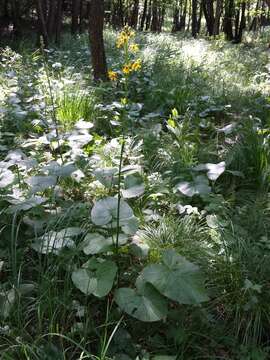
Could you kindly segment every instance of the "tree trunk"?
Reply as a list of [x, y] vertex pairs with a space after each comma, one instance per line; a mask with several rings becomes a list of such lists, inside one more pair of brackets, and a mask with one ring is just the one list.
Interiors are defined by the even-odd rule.
[[144, 4], [142, 16], [141, 18], [140, 29], [142, 32], [144, 29], [144, 25], [146, 20], [147, 10], [148, 4], [148, 0], [144, 0]]
[[215, 19], [214, 22], [213, 35], [219, 35], [220, 27], [220, 20], [222, 12], [223, 4], [223, 0], [217, 0], [216, 7]]
[[[245, 27], [245, 16], [246, 6], [246, 2], [242, 2], [241, 7], [239, 10], [238, 19], [237, 23], [235, 27], [235, 43], [240, 43], [242, 40], [243, 35], [243, 31]], [[241, 18], [239, 23], [240, 13], [240, 9], [241, 11]]]
[[196, 0], [192, 0], [192, 35], [195, 39], [197, 37], [198, 31], [198, 26], [197, 13], [198, 1]]
[[211, 36], [213, 35], [214, 27], [214, 13], [213, 0], [202, 0], [203, 10], [205, 16], [208, 35]]
[[44, 10], [44, 6], [42, 4], [42, 0], [36, 0], [36, 5], [38, 17], [39, 23], [39, 32], [43, 39], [44, 45], [46, 48], [48, 45], [48, 36], [46, 24], [46, 14]]
[[134, 0], [134, 2], [131, 14], [130, 22], [130, 26], [135, 29], [137, 28], [138, 23], [139, 7], [139, 0]]
[[89, 35], [90, 39], [91, 54], [93, 70], [93, 73], [95, 81], [104, 80], [108, 80], [107, 69], [104, 42], [103, 34], [104, 22], [104, 0], [91, 0], [90, 3]]
[[232, 41], [234, 37], [233, 34], [233, 25], [232, 20], [234, 12], [234, 0], [226, 0], [225, 5], [224, 25], [224, 32], [227, 40]]
[[71, 33], [74, 34], [78, 33], [79, 29], [80, 21], [79, 22], [80, 17], [81, 1], [82, 0], [72, 0], [72, 14], [71, 29]]
[[158, 11], [157, 0], [153, 0], [152, 7], [152, 14], [151, 31], [154, 32], [158, 32]]

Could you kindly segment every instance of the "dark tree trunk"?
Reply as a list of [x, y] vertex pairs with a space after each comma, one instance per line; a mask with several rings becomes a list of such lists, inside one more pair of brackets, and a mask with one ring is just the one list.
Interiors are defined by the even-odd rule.
[[36, 5], [39, 23], [39, 34], [43, 39], [44, 44], [46, 48], [48, 45], [48, 35], [46, 23], [46, 12], [44, 8], [44, 4], [42, 4], [42, 0], [36, 0]]
[[63, 0], [58, 0], [57, 5], [56, 15], [55, 26], [55, 42], [58, 44], [60, 44], [60, 38], [62, 26], [62, 16], [63, 4]]
[[152, 7], [152, 14], [151, 31], [154, 32], [158, 32], [159, 27], [158, 24], [158, 11], [157, 0], [153, 0]]
[[[242, 2], [241, 7], [238, 12], [237, 17], [237, 22], [235, 26], [235, 38], [234, 42], [236, 43], [240, 43], [242, 40], [243, 35], [243, 31], [245, 27], [245, 16], [246, 6], [246, 2]], [[241, 19], [240, 16], [240, 10], [241, 12]]]
[[195, 39], [197, 37], [198, 31], [198, 24], [197, 13], [198, 1], [196, 0], [192, 0], [192, 35]]
[[134, 0], [134, 2], [131, 14], [130, 21], [130, 26], [134, 28], [135, 30], [137, 27], [138, 23], [139, 7], [139, 0]]
[[186, 20], [187, 10], [188, 2], [189, 1], [185, 0], [183, 11], [181, 15], [180, 16], [180, 30], [185, 30], [186, 26]]
[[198, 28], [197, 29], [198, 33], [200, 33], [201, 27], [201, 22], [203, 14], [203, 10], [202, 1], [200, 4], [200, 8], [198, 22], [198, 26], [197, 24]]
[[78, 33], [79, 32], [80, 20], [81, 1], [82, 0], [72, 0], [72, 12], [71, 29], [71, 33], [74, 34]]
[[114, 5], [113, 10], [112, 21], [112, 25], [116, 28], [123, 27], [124, 25], [124, 15], [123, 4], [122, 0], [117, 0], [117, 3]]
[[232, 41], [234, 37], [233, 34], [233, 20], [232, 22], [234, 11], [234, 0], [226, 0], [225, 5], [224, 24], [224, 32], [227, 40]]
[[107, 72], [107, 68], [105, 52], [103, 33], [104, 23], [104, 0], [90, 0], [90, 9], [89, 30], [90, 42], [92, 63], [93, 69], [93, 73], [95, 81], [104, 80], [108, 80]]
[[143, 11], [140, 24], [140, 30], [143, 31], [144, 29], [144, 25], [146, 20], [147, 12], [148, 0], [144, 0], [144, 4]]
[[214, 32], [214, 13], [213, 0], [202, 0], [203, 10], [205, 17], [206, 21], [207, 31], [210, 36], [212, 36]]
[[148, 9], [146, 20], [146, 30], [149, 30], [151, 24], [152, 12], [152, 0], [150, 0], [149, 4]]
[[220, 29], [220, 20], [222, 12], [223, 4], [223, 0], [217, 0], [216, 7], [215, 19], [214, 22], [213, 35], [219, 35]]
[[50, 0], [49, 5], [49, 9], [47, 21], [47, 31], [49, 39], [52, 39], [54, 34], [56, 22], [57, 8], [57, 0]]
[[13, 31], [15, 35], [15, 36], [19, 36], [21, 33], [21, 24], [20, 5], [20, 1], [16, 0], [11, 0], [12, 21], [13, 25]]

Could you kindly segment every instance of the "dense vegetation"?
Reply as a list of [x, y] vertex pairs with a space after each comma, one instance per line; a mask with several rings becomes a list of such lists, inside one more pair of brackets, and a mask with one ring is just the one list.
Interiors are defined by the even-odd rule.
[[[118, 30], [111, 28], [116, 18], [109, 12], [105, 18], [107, 25], [104, 35], [105, 50], [90, 53], [87, 33], [75, 34], [73, 18], [72, 34], [63, 30], [58, 45], [43, 37], [38, 47], [36, 32], [23, 37], [11, 30], [3, 35], [0, 53], [0, 360], [83, 360], [153, 360], [208, 359], [265, 360], [270, 358], [269, 326], [270, 322], [270, 210], [269, 206], [270, 162], [269, 126], [270, 112], [269, 93], [270, 87], [268, 42], [270, 37], [268, 27], [260, 32], [245, 32], [242, 43], [229, 42], [223, 34], [212, 38], [177, 32], [136, 32], [127, 26]], [[36, 26], [35, 2], [22, 2], [25, 22], [22, 27]], [[182, 2], [150, 1], [153, 17], [153, 4], [173, 15]], [[102, 44], [103, 19], [95, 19], [96, 28], [90, 25], [90, 39]], [[267, 19], [266, 11], [249, 16], [249, 22], [262, 25]], [[10, 24], [14, 21], [14, 2], [5, 1]], [[68, 27], [70, 2], [63, 1], [64, 26]], [[140, 28], [144, 8], [140, 6], [137, 22], [129, 25]], [[176, 18], [163, 15], [168, 29]], [[134, 8], [125, 6], [122, 19], [131, 19], [127, 11]], [[192, 6], [187, 6], [186, 11], [192, 21]], [[207, 21], [202, 20], [202, 29], [208, 29]], [[115, 6], [125, 2], [104, 2]], [[220, 16], [225, 16], [224, 1]], [[248, 3], [247, 9], [252, 9], [254, 4]], [[140, 5], [150, 2], [133, 2]], [[185, 3], [193, 6], [196, 1]]]

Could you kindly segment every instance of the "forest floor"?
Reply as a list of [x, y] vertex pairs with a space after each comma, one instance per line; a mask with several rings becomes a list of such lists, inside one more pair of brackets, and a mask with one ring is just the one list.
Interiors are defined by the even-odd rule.
[[122, 34], [106, 30], [105, 39], [109, 73], [113, 81], [99, 84], [92, 83], [88, 38], [85, 34], [74, 38], [66, 34], [60, 47], [42, 51], [33, 49], [30, 41], [1, 49], [0, 60], [0, 360], [60, 360], [99, 359], [132, 360], [215, 359], [262, 360], [270, 358], [270, 203], [270, 129], [270, 65], [267, 45], [270, 36], [268, 30], [255, 37], [247, 36], [244, 44], [234, 45], [221, 40], [194, 39], [168, 34], [140, 34], [128, 37], [128, 46], [119, 45]]

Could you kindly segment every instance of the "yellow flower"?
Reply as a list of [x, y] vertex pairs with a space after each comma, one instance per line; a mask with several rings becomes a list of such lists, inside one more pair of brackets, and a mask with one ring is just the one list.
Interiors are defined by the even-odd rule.
[[141, 61], [141, 59], [137, 59], [132, 65], [132, 70], [134, 71], [138, 71], [140, 70], [142, 66]]
[[132, 65], [130, 64], [125, 64], [122, 70], [124, 74], [128, 75], [129, 74], [132, 72]]
[[121, 103], [122, 105], [126, 105], [128, 101], [128, 99], [126, 98], [121, 98]]
[[121, 33], [117, 40], [116, 44], [117, 48], [121, 48], [122, 47], [127, 43], [129, 39], [127, 35], [122, 33]]
[[108, 72], [108, 76], [111, 81], [116, 81], [118, 76], [117, 77], [117, 73], [115, 71], [109, 70]]
[[116, 43], [117, 48], [119, 48], [123, 47], [128, 43], [130, 38], [134, 36], [135, 36], [135, 32], [130, 29], [130, 27], [126, 26], [121, 32], [119, 35], [117, 40]]
[[129, 47], [129, 51], [133, 53], [137, 53], [139, 50], [139, 46], [136, 44], [131, 44]]

